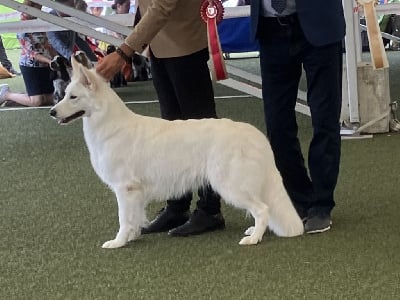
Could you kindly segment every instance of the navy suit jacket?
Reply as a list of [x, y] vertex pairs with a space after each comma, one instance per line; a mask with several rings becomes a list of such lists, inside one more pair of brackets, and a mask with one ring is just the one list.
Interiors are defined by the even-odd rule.
[[[315, 46], [321, 46], [337, 42], [343, 39], [345, 35], [345, 22], [342, 4], [342, 0], [296, 0], [296, 7], [300, 25], [308, 41]], [[258, 19], [261, 8], [260, 8], [262, 0], [251, 0], [251, 24], [252, 40], [257, 38]]]

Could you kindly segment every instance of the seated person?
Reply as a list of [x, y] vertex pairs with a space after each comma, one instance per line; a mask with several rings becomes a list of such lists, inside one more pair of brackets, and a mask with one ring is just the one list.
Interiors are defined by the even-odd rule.
[[[8, 101], [26, 106], [34, 106], [49, 105], [53, 104], [53, 83], [50, 77], [50, 70], [49, 66], [51, 59], [56, 52], [48, 42], [46, 32], [34, 32], [32, 33], [19, 33], [17, 36], [21, 46], [21, 53], [19, 62], [20, 68], [26, 88], [27, 94], [11, 92], [7, 84], [0, 85], [0, 105]], [[35, 3], [28, 0], [24, 0], [24, 4], [41, 10], [41, 5]], [[35, 17], [22, 13], [20, 18], [23, 20], [34, 19]]]

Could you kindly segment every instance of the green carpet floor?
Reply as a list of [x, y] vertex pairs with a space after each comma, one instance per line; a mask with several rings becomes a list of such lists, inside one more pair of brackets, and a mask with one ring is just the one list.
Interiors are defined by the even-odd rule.
[[[226, 220], [226, 230], [187, 238], [173, 238], [163, 234], [147, 235], [121, 249], [105, 250], [101, 248], [103, 242], [113, 238], [118, 228], [117, 207], [113, 194], [99, 180], [92, 169], [82, 134], [81, 121], [62, 127], [49, 117], [47, 108], [40, 109], [0, 111], [0, 295], [0, 299], [250, 299], [398, 299], [400, 294], [399, 176], [400, 164], [400, 135], [391, 133], [376, 135], [371, 139], [343, 141], [341, 171], [336, 193], [337, 205], [333, 213], [333, 227], [328, 233], [291, 238], [280, 238], [268, 233], [258, 246], [246, 247], [237, 245], [244, 231], [253, 222], [244, 212], [224, 205], [222, 210]], [[216, 99], [219, 116], [249, 122], [264, 131], [264, 126], [261, 100], [246, 96], [237, 97], [243, 94], [216, 84], [216, 96], [230, 96]], [[125, 101], [156, 100], [151, 82], [133, 83], [117, 91]], [[311, 126], [309, 117], [298, 115], [299, 132], [304, 150], [311, 138]], [[134, 104], [128, 106], [139, 114], [159, 116], [158, 103]], [[20, 77], [0, 82], [8, 82], [15, 89], [22, 86]], [[163, 203], [149, 206], [149, 217], [153, 216]]]

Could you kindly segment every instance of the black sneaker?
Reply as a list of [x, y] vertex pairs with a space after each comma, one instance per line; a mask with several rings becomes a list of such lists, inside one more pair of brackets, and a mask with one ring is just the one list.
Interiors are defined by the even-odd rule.
[[308, 215], [307, 210], [303, 209], [304, 208], [297, 207], [295, 206], [296, 211], [298, 214], [303, 223], [304, 224], [305, 224], [308, 218]]
[[196, 209], [193, 213], [189, 220], [183, 225], [169, 231], [168, 234], [172, 236], [185, 236], [202, 234], [203, 233], [225, 228], [225, 221], [221, 213], [213, 215], [208, 214], [208, 213], [201, 209]]
[[305, 223], [305, 232], [310, 234], [317, 233], [321, 233], [327, 231], [331, 228], [332, 222], [331, 218], [329, 214], [326, 214], [322, 215], [317, 215], [310, 217], [308, 217]]
[[185, 223], [189, 220], [189, 211], [181, 212], [176, 212], [171, 209], [167, 207], [161, 209], [156, 217], [150, 223], [148, 227], [142, 228], [141, 233], [144, 234], [155, 233], [160, 232], [164, 232], [179, 226]]

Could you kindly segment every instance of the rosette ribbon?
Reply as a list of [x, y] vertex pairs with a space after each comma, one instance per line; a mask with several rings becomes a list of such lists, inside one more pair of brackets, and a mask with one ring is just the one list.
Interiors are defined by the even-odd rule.
[[212, 65], [212, 76], [214, 80], [223, 80], [228, 78], [224, 61], [217, 29], [217, 25], [223, 18], [224, 9], [221, 0], [203, 0], [201, 5], [200, 14], [203, 21], [207, 24], [208, 44]]

